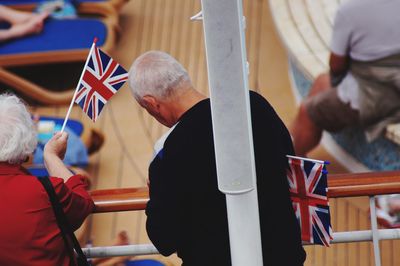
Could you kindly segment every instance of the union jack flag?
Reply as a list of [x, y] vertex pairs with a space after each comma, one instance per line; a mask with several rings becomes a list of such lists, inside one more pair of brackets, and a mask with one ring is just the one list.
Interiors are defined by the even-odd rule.
[[300, 224], [301, 230], [302, 241], [327, 246], [329, 246], [332, 239], [332, 231], [330, 217], [329, 205], [327, 195], [327, 171], [323, 162], [319, 163], [305, 158], [295, 157], [288, 156], [289, 164], [289, 168], [287, 172], [287, 177], [289, 182], [291, 198], [296, 216]]
[[110, 57], [98, 48], [94, 43], [89, 55], [88, 60], [83, 72], [76, 96], [75, 101], [91, 119], [95, 122], [107, 101], [117, 92], [128, 78], [128, 74], [126, 70]]

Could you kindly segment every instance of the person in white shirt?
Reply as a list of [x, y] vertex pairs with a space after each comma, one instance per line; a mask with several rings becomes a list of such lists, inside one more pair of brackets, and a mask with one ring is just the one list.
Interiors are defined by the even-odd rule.
[[398, 13], [400, 9], [400, 0], [351, 0], [345, 2], [339, 7], [334, 21], [329, 64], [329, 73], [321, 74], [314, 82], [307, 98], [302, 102], [297, 115], [290, 129], [297, 155], [304, 156], [319, 144], [323, 130], [335, 132], [351, 126], [362, 126], [365, 130], [367, 141], [374, 141], [384, 130], [387, 124], [400, 121], [400, 17]]

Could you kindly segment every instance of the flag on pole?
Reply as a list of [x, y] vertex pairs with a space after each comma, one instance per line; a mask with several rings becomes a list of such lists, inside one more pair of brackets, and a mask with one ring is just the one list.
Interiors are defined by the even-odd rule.
[[332, 239], [332, 232], [329, 205], [327, 195], [327, 171], [324, 162], [300, 157], [288, 156], [289, 164], [289, 168], [287, 172], [287, 176], [289, 183], [291, 198], [296, 216], [300, 224], [301, 230], [302, 241], [327, 246], [329, 246]]
[[76, 94], [75, 101], [91, 119], [95, 122], [107, 101], [118, 91], [128, 78], [128, 74], [126, 70], [108, 55], [102, 51], [94, 44], [94, 48], [90, 52], [87, 63], [83, 70], [82, 76]]

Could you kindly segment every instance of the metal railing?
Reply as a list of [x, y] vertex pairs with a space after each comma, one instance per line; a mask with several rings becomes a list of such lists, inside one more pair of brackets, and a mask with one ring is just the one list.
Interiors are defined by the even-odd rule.
[[[332, 244], [341, 243], [372, 241], [374, 245], [375, 266], [381, 266], [379, 244], [379, 240], [400, 239], [400, 229], [378, 229], [377, 224], [377, 218], [375, 210], [375, 195], [395, 194], [400, 193], [400, 171], [389, 171], [387, 172], [376, 172], [360, 173], [338, 174], [330, 174], [328, 178], [328, 198], [335, 198], [368, 196], [370, 205], [371, 230], [340, 232], [333, 233]], [[136, 188], [114, 189], [92, 191], [91, 194], [96, 204], [95, 213], [126, 211], [144, 210], [148, 200], [148, 187]], [[84, 251], [88, 257], [106, 257], [132, 255], [139, 255], [158, 254], [157, 250], [152, 244], [143, 244], [139, 245], [133, 245], [102, 247], [85, 248]]]

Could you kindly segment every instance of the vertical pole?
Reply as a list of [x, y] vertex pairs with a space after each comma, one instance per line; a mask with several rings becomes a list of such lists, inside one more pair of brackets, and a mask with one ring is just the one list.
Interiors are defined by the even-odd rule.
[[219, 190], [226, 194], [231, 257], [233, 266], [263, 266], [262, 254], [255, 169], [249, 96], [247, 65], [244, 28], [244, 23], [241, 0], [202, 0], [203, 20], [211, 103], [214, 139]]
[[376, 208], [375, 203], [375, 199], [374, 195], [369, 197], [370, 205], [370, 214], [371, 226], [372, 234], [373, 246], [374, 252], [375, 266], [381, 266], [380, 250], [379, 243], [380, 238], [378, 229], [377, 224]]

